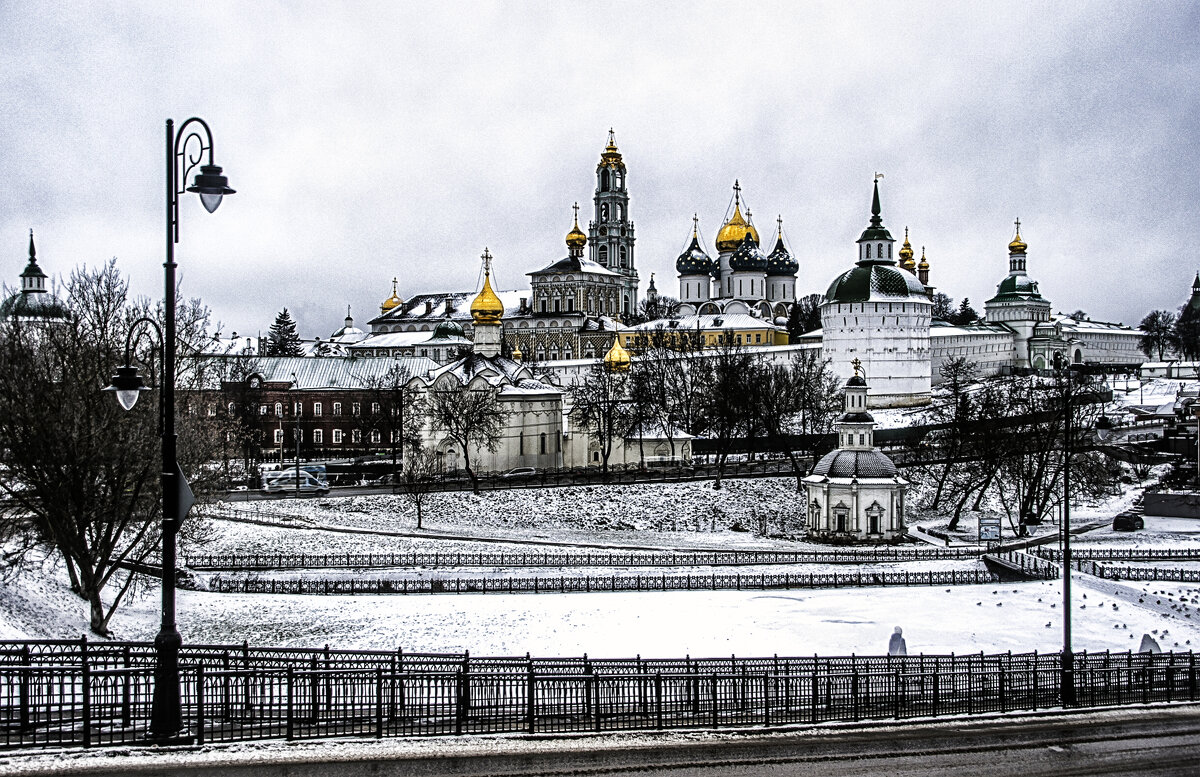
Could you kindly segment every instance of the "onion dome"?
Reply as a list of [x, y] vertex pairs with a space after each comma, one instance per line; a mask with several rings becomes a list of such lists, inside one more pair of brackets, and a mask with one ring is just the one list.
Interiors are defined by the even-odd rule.
[[587, 237], [578, 226], [578, 204], [574, 204], [575, 214], [575, 218], [573, 227], [566, 237], [566, 244], [571, 254], [581, 253], [587, 242]]
[[767, 274], [774, 276], [786, 276], [795, 275], [799, 269], [798, 263], [789, 253], [784, 243], [782, 233], [782, 221], [780, 217], [776, 245], [767, 259]]
[[921, 271], [929, 271], [930, 265], [926, 258], [925, 253], [925, 248], [923, 245], [922, 250], [922, 254], [920, 262], [917, 268]]
[[511, 355], [512, 360], [517, 362], [521, 362], [523, 358], [523, 354], [518, 345], [514, 345]]
[[759, 235], [753, 225], [748, 222], [742, 215], [740, 211], [740, 184], [735, 180], [735, 210], [733, 216], [723, 225], [716, 238], [716, 246], [719, 252], [734, 251], [743, 241], [746, 236], [750, 235], [757, 246], [759, 242]]
[[706, 275], [713, 271], [714, 265], [712, 260], [699, 244], [697, 219], [694, 215], [694, 228], [691, 242], [685, 251], [679, 255], [676, 261], [676, 267], [678, 275]]
[[767, 257], [758, 246], [756, 239], [747, 233], [743, 239], [729, 259], [729, 266], [732, 271], [766, 271], [768, 264]]
[[1010, 242], [1009, 247], [1010, 254], [1026, 254], [1028, 246], [1022, 239], [1019, 230], [1019, 218], [1016, 223], [1016, 237]]
[[900, 260], [900, 266], [904, 269], [913, 272], [916, 266], [913, 258], [914, 252], [909, 239], [909, 231], [907, 226], [905, 229], [905, 237], [904, 242], [899, 252]]
[[610, 127], [608, 143], [605, 149], [602, 153], [598, 168], [605, 167], [624, 170], [625, 166], [621, 155], [615, 143], [615, 136], [614, 132]]
[[344, 321], [344, 326], [340, 328], [330, 335], [330, 340], [336, 342], [344, 338], [351, 340], [363, 339], [366, 334], [364, 331], [354, 326], [354, 322], [350, 312], [350, 308], [348, 305], [347, 310], [347, 315]]
[[892, 264], [861, 263], [837, 276], [830, 285], [825, 295], [824, 302], [842, 303], [863, 302], [876, 300], [887, 301], [901, 301], [905, 299], [928, 302], [924, 285], [913, 275]]
[[631, 357], [628, 351], [621, 346], [619, 336], [616, 336], [609, 350], [603, 358], [603, 363], [606, 369], [611, 372], [626, 372], [630, 367], [631, 361]]
[[381, 313], [387, 313], [403, 304], [403, 300], [397, 295], [397, 290], [398, 278], [393, 278], [393, 290], [392, 295], [381, 304]]
[[440, 322], [433, 330], [432, 339], [440, 339], [465, 338], [465, 332], [460, 324], [452, 320], [445, 320]]
[[486, 248], [483, 256], [485, 267], [485, 278], [483, 287], [481, 291], [471, 304], [470, 311], [474, 324], [499, 324], [504, 311], [503, 304], [492, 288], [490, 282], [490, 262], [492, 257]]

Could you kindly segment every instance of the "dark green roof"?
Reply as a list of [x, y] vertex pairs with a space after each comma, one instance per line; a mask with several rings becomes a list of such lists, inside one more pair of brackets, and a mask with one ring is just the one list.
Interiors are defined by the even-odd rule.
[[878, 178], [875, 178], [872, 207], [872, 216], [869, 227], [864, 231], [860, 237], [858, 242], [862, 242], [876, 240], [894, 240], [889, 232], [882, 224], [880, 203], [878, 185]]
[[691, 242], [687, 249], [677, 258], [676, 265], [677, 272], [681, 275], [702, 275], [710, 273], [713, 268], [713, 262], [699, 244], [698, 237], [694, 234]]
[[70, 310], [53, 295], [47, 292], [19, 292], [7, 298], [0, 306], [0, 318], [5, 320], [16, 318], [46, 320], [67, 320], [71, 318]]
[[996, 296], [986, 302], [1032, 300], [1046, 301], [1041, 296], [1038, 290], [1038, 284], [1030, 279], [1027, 275], [1011, 274], [1001, 281], [997, 288]]
[[825, 295], [825, 302], [847, 303], [877, 300], [915, 299], [922, 301], [929, 301], [924, 287], [914, 275], [897, 267], [893, 264], [860, 262], [856, 266], [836, 277], [829, 287]]

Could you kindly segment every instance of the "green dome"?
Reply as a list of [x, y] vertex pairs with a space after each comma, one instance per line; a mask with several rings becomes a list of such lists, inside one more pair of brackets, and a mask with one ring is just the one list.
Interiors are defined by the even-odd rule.
[[859, 264], [835, 278], [825, 294], [824, 303], [844, 303], [863, 302], [875, 300], [890, 301], [909, 299], [928, 302], [925, 288], [915, 276], [891, 264], [864, 263]]
[[1038, 289], [1038, 284], [1026, 275], [1020, 274], [1010, 274], [1000, 282], [997, 288], [997, 294], [989, 302], [996, 301], [1038, 299], [1042, 299]]
[[466, 335], [461, 325], [454, 321], [450, 320], [446, 320], [439, 323], [433, 331], [432, 339], [439, 339], [462, 338]]

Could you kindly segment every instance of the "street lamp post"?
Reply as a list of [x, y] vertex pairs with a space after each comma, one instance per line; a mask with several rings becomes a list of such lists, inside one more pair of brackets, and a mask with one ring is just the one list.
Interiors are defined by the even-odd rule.
[[1062, 517], [1060, 524], [1063, 558], [1063, 648], [1061, 654], [1061, 678], [1060, 687], [1063, 706], [1075, 705], [1074, 663], [1072, 650], [1070, 597], [1071, 575], [1070, 527], [1070, 465], [1073, 440], [1073, 390], [1071, 370], [1068, 366], [1066, 372], [1067, 388], [1065, 405], [1063, 478], [1064, 490]]
[[[164, 264], [164, 328], [159, 334], [162, 353], [161, 369], [162, 511], [162, 597], [160, 630], [155, 639], [156, 663], [152, 710], [149, 737], [156, 740], [169, 740], [183, 729], [178, 658], [182, 640], [175, 621], [175, 589], [176, 541], [179, 525], [191, 505], [191, 491], [178, 465], [175, 426], [176, 290], [174, 246], [179, 240], [179, 196], [186, 191], [199, 194], [202, 204], [209, 213], [214, 212], [225, 195], [234, 193], [213, 157], [213, 139], [207, 123], [193, 116], [183, 123], [176, 133], [172, 119], [166, 120], [166, 260]], [[120, 404], [127, 410], [131, 409], [145, 385], [132, 365], [131, 338], [138, 325], [146, 320], [157, 330], [153, 321], [145, 319], [134, 323], [127, 337], [125, 366], [119, 367], [108, 389], [114, 391]], [[199, 169], [192, 185], [185, 188], [181, 185], [198, 165]]]
[[[294, 419], [294, 436], [296, 453], [295, 458], [295, 495], [298, 499], [300, 495], [300, 478], [301, 466], [300, 462], [301, 436], [300, 419], [302, 407], [301, 400], [293, 401]], [[293, 383], [293, 387], [299, 396], [299, 388], [298, 379], [295, 373], [292, 373]]]

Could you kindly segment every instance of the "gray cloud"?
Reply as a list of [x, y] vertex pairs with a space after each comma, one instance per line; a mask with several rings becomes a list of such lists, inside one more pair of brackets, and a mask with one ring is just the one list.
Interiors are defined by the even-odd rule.
[[764, 233], [779, 214], [801, 266], [800, 290], [819, 291], [854, 258], [853, 241], [866, 223], [872, 173], [883, 171], [884, 220], [898, 238], [907, 224], [918, 249], [925, 245], [938, 289], [981, 305], [1004, 274], [1013, 218], [1021, 216], [1032, 272], [1056, 307], [1135, 324], [1148, 309], [1179, 305], [1200, 262], [1188, 245], [1197, 199], [1197, 12], [1190, 4], [1010, 4], [623, 3], [359, 4], [345, 10], [318, 3], [146, 4], [0, 7], [0, 86], [6, 119], [0, 126], [0, 240], [10, 285], [23, 267], [25, 231], [33, 225], [48, 272], [117, 257], [141, 294], [161, 293], [163, 120], [202, 115], [214, 129], [218, 157], [239, 193], [210, 218], [191, 197], [185, 204], [178, 257], [186, 293], [206, 300], [231, 332], [265, 331], [279, 308], [290, 307], [306, 336], [329, 334], [351, 304], [360, 322], [372, 316], [398, 276], [401, 294], [475, 287], [484, 245], [494, 252], [501, 286], [523, 286], [526, 273], [561, 256], [575, 200], [589, 213], [595, 163], [611, 125], [628, 165], [641, 277], [656, 273], [660, 290], [674, 289], [673, 259], [687, 241], [694, 211], [711, 241], [737, 177]]

